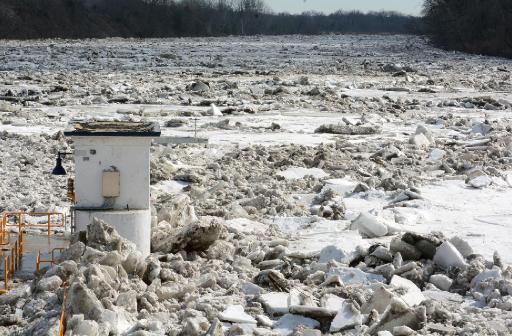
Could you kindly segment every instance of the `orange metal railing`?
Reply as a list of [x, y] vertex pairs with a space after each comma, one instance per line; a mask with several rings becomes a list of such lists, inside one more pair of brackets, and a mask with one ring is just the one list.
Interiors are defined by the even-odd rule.
[[[21, 212], [5, 212], [0, 223], [0, 262], [3, 258], [3, 278], [4, 284], [3, 289], [0, 289], [0, 294], [8, 293], [9, 281], [14, 273], [20, 266], [24, 250], [25, 230], [26, 227], [42, 227], [47, 228], [49, 238], [52, 233], [52, 228], [60, 228], [65, 226], [65, 216], [63, 213], [51, 212], [33, 212], [29, 213]], [[41, 260], [41, 255], [39, 251], [36, 260], [36, 272], [39, 273], [41, 263], [49, 263], [52, 265], [56, 264], [55, 252], [64, 250], [64, 248], [56, 248], [51, 251], [51, 260]], [[41, 224], [25, 223], [25, 216], [47, 216], [47, 223]], [[17, 235], [11, 233], [11, 228], [17, 227], [18, 231]], [[60, 220], [52, 220], [52, 216], [57, 216]], [[8, 218], [13, 218], [13, 221], [10, 223]], [[13, 237], [16, 237], [13, 243]]]
[[[46, 228], [49, 237], [52, 233], [52, 228], [63, 228], [65, 225], [65, 214], [56, 212], [5, 212], [3, 215], [3, 220], [1, 224], [0, 245], [5, 243], [6, 241], [10, 240], [10, 230], [6, 229], [10, 227], [18, 226], [19, 231], [17, 232], [22, 232], [25, 227], [33, 228], [32, 227]], [[46, 216], [47, 218], [47, 223], [40, 224], [36, 223], [25, 223], [25, 216], [33, 216], [31, 217]], [[8, 220], [8, 219], [12, 217], [15, 219], [11, 225]], [[52, 216], [56, 216], [61, 220], [52, 220]]]
[[4, 276], [3, 274], [4, 288], [2, 289], [0, 289], [0, 294], [4, 294], [8, 292], [8, 287], [10, 275], [10, 264], [9, 257], [4, 255], [3, 260]]
[[49, 263], [51, 267], [52, 266], [55, 265], [57, 261], [55, 257], [55, 251], [63, 252], [64, 248], [53, 248], [50, 254], [51, 258], [51, 259], [46, 260], [42, 260], [41, 257], [41, 252], [39, 251], [36, 257], [36, 274], [39, 274], [40, 272], [40, 267], [42, 263]]
[[[19, 268], [22, 254], [23, 254], [23, 245], [20, 240], [16, 240], [12, 247], [8, 248], [2, 248], [1, 253], [3, 256], [3, 279], [4, 285], [3, 289], [0, 289], [0, 294], [7, 293], [9, 288], [9, 281], [16, 270]], [[10, 253], [10, 255], [4, 255], [5, 252]]]
[[60, 317], [59, 322], [59, 328], [58, 335], [60, 336], [64, 336], [65, 334], [66, 329], [65, 326], [65, 311], [67, 296], [67, 291], [68, 287], [67, 283], [64, 283], [63, 286], [64, 291], [63, 296], [63, 300]]
[[[0, 245], [2, 246], [9, 245], [10, 243], [11, 238], [10, 229], [9, 231], [6, 224], [6, 220], [3, 220], [0, 224]], [[16, 218], [15, 221], [16, 223]]]

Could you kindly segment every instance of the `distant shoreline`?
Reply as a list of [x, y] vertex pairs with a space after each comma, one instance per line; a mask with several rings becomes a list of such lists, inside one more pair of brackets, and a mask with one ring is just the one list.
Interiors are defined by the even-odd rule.
[[257, 0], [237, 5], [226, 5], [221, 2], [213, 4], [202, 0], [197, 0], [192, 3], [180, 2], [165, 3], [139, 0], [12, 0], [3, 0], [3, 9], [0, 13], [0, 39], [11, 39], [69, 38], [73, 39], [117, 37], [134, 38], [200, 37], [242, 35], [315, 35], [332, 33], [391, 34], [418, 34], [421, 30], [421, 18], [403, 15], [395, 12], [372, 12], [368, 13], [339, 11], [328, 15], [313, 13], [294, 14], [274, 13], [267, 10], [263, 2]]

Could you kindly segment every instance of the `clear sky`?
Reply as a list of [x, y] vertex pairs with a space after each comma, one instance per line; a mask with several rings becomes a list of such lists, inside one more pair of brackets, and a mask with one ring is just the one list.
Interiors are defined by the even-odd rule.
[[376, 11], [383, 10], [396, 11], [413, 15], [420, 15], [423, 2], [423, 0], [265, 0], [265, 2], [269, 8], [276, 12], [280, 12], [299, 13], [312, 10], [319, 11], [326, 13], [331, 13], [340, 9], [347, 10], [358, 10], [366, 12], [372, 10]]

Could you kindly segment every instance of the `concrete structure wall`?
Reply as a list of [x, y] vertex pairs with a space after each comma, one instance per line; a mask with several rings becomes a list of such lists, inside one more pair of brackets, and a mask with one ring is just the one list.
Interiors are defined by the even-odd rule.
[[114, 211], [81, 211], [77, 210], [75, 213], [75, 222], [77, 227], [77, 231], [86, 231], [88, 223], [89, 224], [96, 218], [100, 219], [113, 226], [121, 236], [135, 243], [139, 251], [141, 251], [144, 257], [150, 254], [151, 222], [151, 212], [148, 208], [147, 210], [132, 210], [128, 211], [124, 210]]
[[100, 207], [106, 202], [102, 194], [102, 181], [103, 171], [114, 165], [120, 172], [120, 196], [114, 198], [113, 209], [150, 209], [150, 191], [149, 187], [150, 181], [150, 152], [151, 138], [137, 137], [128, 137], [78, 136], [74, 139], [75, 147], [75, 184], [77, 208], [88, 208]]

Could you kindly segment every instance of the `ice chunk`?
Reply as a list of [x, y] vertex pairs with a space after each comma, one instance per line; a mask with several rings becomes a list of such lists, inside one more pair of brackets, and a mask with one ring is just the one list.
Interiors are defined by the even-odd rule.
[[436, 253], [434, 257], [434, 263], [441, 267], [446, 268], [454, 267], [463, 268], [467, 266], [463, 256], [455, 247], [455, 246], [448, 241], [446, 241], [436, 249]]
[[304, 317], [299, 315], [286, 314], [279, 320], [274, 324], [274, 331], [275, 331], [284, 336], [287, 336], [292, 334], [296, 328], [300, 326], [304, 326], [310, 328], [319, 328], [320, 324], [319, 322], [313, 319]]
[[123, 293], [120, 293], [117, 298], [116, 303], [117, 306], [122, 307], [127, 311], [129, 312], [136, 313], [137, 311], [137, 294], [135, 291], [131, 290]]
[[480, 123], [475, 123], [472, 127], [472, 128], [471, 132], [475, 134], [480, 134], [485, 136], [486, 135], [490, 132], [492, 128], [490, 124], [486, 123], [478, 122]]
[[393, 335], [396, 336], [408, 336], [416, 334], [414, 333], [416, 332], [412, 329], [406, 326], [398, 326], [393, 328]]
[[288, 313], [288, 300], [289, 294], [281, 292], [273, 292], [261, 295], [260, 299], [264, 307], [268, 314], [272, 316], [276, 315], [280, 315]]
[[220, 319], [215, 318], [212, 322], [209, 328], [206, 333], [202, 334], [205, 336], [217, 336], [224, 335], [224, 329], [222, 323], [218, 320]]
[[418, 305], [426, 299], [423, 295], [421, 291], [413, 282], [409, 280], [396, 275], [395, 274], [391, 280], [390, 285], [404, 290], [404, 293], [399, 296], [403, 301], [411, 307]]
[[482, 282], [488, 279], [494, 279], [498, 280], [502, 278], [501, 268], [500, 270], [498, 267], [494, 267], [494, 268], [490, 270], [486, 270], [482, 272], [473, 278], [470, 285], [473, 288], [477, 286]]
[[223, 116], [222, 112], [220, 110], [216, 105], [212, 103], [210, 107], [207, 111], [207, 115], [212, 116]]
[[474, 253], [472, 247], [466, 241], [459, 237], [456, 236], [450, 239], [450, 243], [455, 246], [456, 249], [466, 258], [472, 254]]
[[54, 291], [58, 289], [61, 285], [62, 281], [60, 277], [56, 275], [53, 276], [41, 279], [37, 285], [37, 289], [40, 291]]
[[404, 241], [399, 237], [397, 237], [392, 240], [390, 244], [390, 248], [391, 252], [395, 253], [399, 252], [404, 259], [405, 260], [418, 260], [420, 259], [422, 254], [420, 250], [419, 250], [414, 246]]
[[454, 281], [445, 275], [441, 274], [437, 274], [431, 276], [429, 281], [434, 285], [441, 290], [446, 291], [448, 291], [451, 287], [453, 282]]
[[346, 300], [334, 294], [327, 294], [322, 297], [321, 301], [321, 305], [327, 309], [331, 310], [332, 311], [338, 311], [342, 308], [343, 304]]
[[297, 305], [301, 305], [303, 301], [304, 297], [302, 292], [295, 288], [294, 288], [290, 290], [287, 301], [289, 312], [292, 313], [290, 309], [291, 306]]
[[234, 218], [225, 222], [227, 229], [231, 232], [237, 233], [254, 234], [260, 234], [265, 232], [268, 228], [268, 226], [259, 222], [244, 218]]
[[425, 149], [429, 147], [434, 143], [434, 138], [430, 130], [429, 130], [423, 125], [418, 125], [415, 134], [412, 135], [409, 140], [410, 144], [412, 144], [417, 148], [421, 148]]
[[430, 153], [428, 159], [430, 161], [438, 161], [443, 159], [447, 152], [441, 149], [435, 148]]
[[326, 308], [306, 305], [292, 305], [289, 309], [290, 313], [294, 314], [308, 317], [317, 320], [321, 321], [327, 319], [331, 319], [335, 317], [337, 311], [333, 311]]
[[69, 287], [68, 292], [68, 301], [71, 308], [71, 314], [84, 314], [85, 318], [97, 321], [101, 318], [105, 311], [102, 304], [95, 295], [93, 291], [89, 289], [86, 285], [80, 282], [75, 282]]
[[406, 326], [414, 330], [419, 330], [423, 328], [427, 319], [425, 306], [420, 306], [413, 308], [408, 307], [402, 300], [394, 299], [386, 310], [382, 315], [380, 320], [376, 323], [372, 325], [368, 331], [368, 334], [374, 335], [381, 331], [389, 331], [398, 326]]
[[352, 302], [345, 302], [342, 308], [335, 317], [331, 324], [330, 328], [330, 332], [337, 332], [343, 330], [355, 328], [357, 326], [362, 324], [362, 316], [359, 310], [355, 306]]
[[196, 81], [187, 86], [187, 90], [194, 92], [205, 92], [210, 90], [210, 88], [208, 84], [201, 81]]
[[73, 330], [73, 334], [78, 335], [83, 335], [94, 336], [99, 335], [98, 327], [98, 323], [96, 321], [90, 320], [81, 320], [83, 321], [79, 321], [74, 327]]
[[348, 177], [344, 178], [338, 179], [330, 179], [325, 181], [326, 185], [323, 187], [322, 192], [328, 189], [331, 189], [343, 196], [347, 196], [353, 193], [354, 190], [359, 183], [357, 180], [353, 180], [352, 178]]
[[482, 170], [480, 169], [474, 169], [469, 172], [467, 177], [466, 179], [466, 183], [470, 186], [474, 188], [480, 189], [485, 188], [489, 186], [493, 183], [492, 179]]
[[444, 291], [434, 290], [428, 290], [423, 292], [423, 293], [428, 299], [437, 301], [441, 302], [452, 303], [463, 303], [465, 300], [461, 295]]
[[219, 316], [220, 321], [225, 321], [235, 323], [245, 323], [256, 324], [257, 322], [255, 319], [246, 313], [245, 314], [244, 308], [240, 305], [231, 305], [226, 308]]
[[384, 224], [379, 221], [376, 217], [366, 212], [362, 212], [357, 218], [352, 221], [351, 226], [351, 230], [359, 230], [360, 234], [369, 238], [373, 238], [385, 236], [388, 234], [388, 227]]
[[256, 324], [248, 323], [239, 324], [237, 323], [238, 324], [233, 324], [229, 329], [227, 333], [229, 335], [253, 335], [255, 330], [257, 326]]
[[109, 325], [111, 330], [112, 334], [124, 334], [136, 321], [135, 316], [127, 312], [124, 309], [113, 306], [112, 308], [113, 310], [108, 309], [104, 309], [99, 319], [94, 321], [98, 321], [100, 325]]
[[204, 216], [197, 221], [177, 230], [172, 227], [168, 227], [152, 235], [152, 248], [156, 251], [167, 253], [174, 253], [182, 250], [191, 251], [205, 251], [216, 241], [225, 229], [224, 223], [219, 218]]
[[205, 317], [201, 316], [197, 316], [193, 317], [189, 317], [185, 319], [185, 325], [182, 331], [182, 335], [191, 336], [201, 335], [205, 333], [208, 329], [210, 326], [207, 319]]
[[379, 331], [377, 334], [377, 336], [392, 336], [394, 335], [390, 332], [386, 330], [387, 331]]
[[492, 180], [489, 176], [485, 175], [481, 175], [468, 180], [467, 184], [474, 188], [481, 189], [487, 187], [491, 185], [493, 181]]
[[291, 167], [283, 171], [278, 172], [277, 175], [284, 177], [286, 179], [291, 179], [289, 180], [297, 179], [301, 179], [305, 177], [306, 176], [310, 175], [320, 179], [326, 177], [330, 174], [328, 174], [323, 170], [319, 168], [311, 168], [295, 167]]
[[339, 267], [330, 270], [327, 275], [327, 277], [334, 275], [338, 275], [342, 282], [347, 285], [359, 284], [366, 285], [373, 283], [380, 282], [384, 282], [385, 278], [381, 275], [366, 273], [356, 268], [343, 267]]
[[431, 144], [427, 137], [423, 134], [416, 134], [410, 137], [410, 143], [416, 147], [417, 148], [428, 148]]
[[381, 285], [376, 289], [374, 291], [372, 296], [370, 300], [365, 303], [362, 307], [362, 312], [365, 314], [369, 314], [372, 310], [376, 310], [380, 315], [385, 311], [392, 301], [394, 297], [395, 297], [393, 293]]
[[2, 295], [0, 295], [0, 305], [11, 305], [21, 299], [30, 296], [32, 293], [32, 289], [30, 285], [21, 285], [21, 286], [14, 289]]
[[338, 262], [340, 262], [344, 261], [347, 257], [345, 253], [341, 248], [332, 245], [326, 247], [321, 250], [319, 260], [320, 263], [326, 263], [332, 260], [334, 260]]
[[266, 327], [271, 327], [274, 325], [274, 321], [269, 318], [268, 316], [261, 314], [256, 316], [257, 322], [258, 320], [258, 325]]
[[242, 291], [245, 295], [259, 295], [262, 293], [263, 289], [257, 285], [250, 282], [247, 282], [243, 284], [241, 289]]

